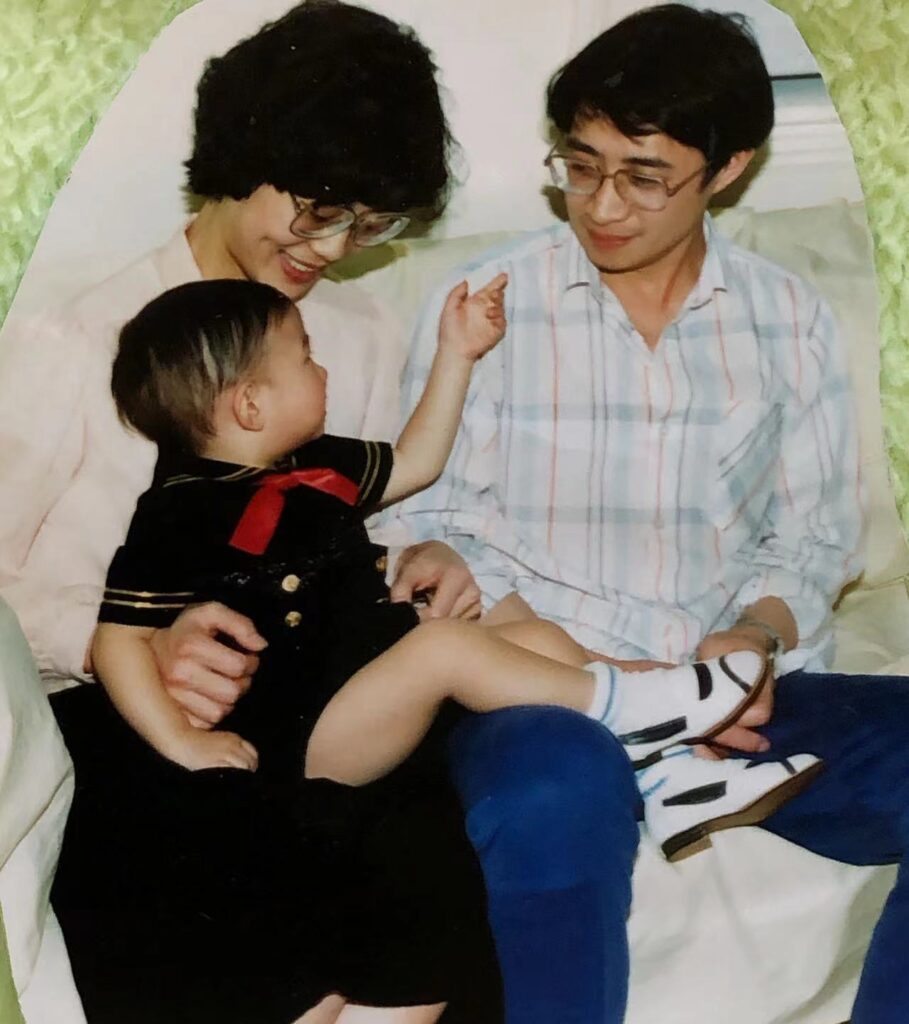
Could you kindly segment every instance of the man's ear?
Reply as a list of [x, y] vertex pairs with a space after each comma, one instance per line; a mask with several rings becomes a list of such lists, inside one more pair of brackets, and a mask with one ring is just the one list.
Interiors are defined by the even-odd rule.
[[736, 152], [710, 182], [708, 186], [712, 196], [722, 191], [736, 181], [746, 170], [755, 155], [755, 149], [749, 149]]
[[264, 395], [262, 386], [258, 383], [253, 381], [241, 381], [231, 390], [230, 399], [230, 409], [235, 421], [242, 429], [250, 431], [261, 431], [264, 426]]

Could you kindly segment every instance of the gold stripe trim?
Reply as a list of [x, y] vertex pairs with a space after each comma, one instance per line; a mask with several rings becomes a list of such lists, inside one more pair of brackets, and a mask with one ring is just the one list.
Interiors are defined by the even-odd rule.
[[194, 596], [195, 592], [191, 591], [169, 592], [160, 592], [138, 591], [110, 587], [105, 589], [105, 594], [114, 594], [145, 598]]
[[363, 486], [369, 472], [372, 460], [372, 451], [370, 441], [365, 441], [366, 463], [358, 485], [358, 501], [359, 499], [359, 494], [362, 493]]
[[102, 605], [113, 605], [147, 609], [169, 609], [186, 608], [190, 602], [176, 603], [158, 603], [138, 601], [131, 601], [105, 598], [102, 602]]
[[[370, 495], [378, 475], [380, 467], [380, 449], [377, 442], [369, 441], [367, 445], [368, 457], [367, 468], [359, 489], [357, 504], [361, 504], [363, 500]], [[368, 474], [368, 481], [366, 478]]]
[[245, 467], [224, 476], [213, 478], [219, 481], [229, 481], [241, 479], [250, 476], [254, 476], [266, 471], [256, 467]]
[[255, 476], [264, 472], [262, 469], [255, 467], [245, 467], [222, 476], [210, 478], [186, 474], [179, 474], [167, 479], [162, 486], [167, 487], [178, 484], [199, 481], [209, 479], [220, 482], [232, 482]]

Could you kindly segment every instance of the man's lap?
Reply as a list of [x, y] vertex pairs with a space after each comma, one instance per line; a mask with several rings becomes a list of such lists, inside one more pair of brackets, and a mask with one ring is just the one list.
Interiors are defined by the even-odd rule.
[[835, 859], [858, 864], [894, 863], [902, 859], [909, 833], [909, 678], [794, 672], [778, 680], [773, 720], [761, 730], [772, 742], [767, 757], [786, 756], [805, 751], [823, 757], [826, 769], [811, 786], [771, 817], [763, 827], [813, 851]]
[[[826, 769], [810, 787], [774, 814], [763, 826], [818, 854], [855, 864], [897, 863], [909, 843], [909, 678], [797, 672], [778, 679], [773, 720], [762, 730], [772, 743], [766, 758], [813, 752], [824, 759]], [[479, 850], [488, 839], [487, 831], [499, 827], [503, 805], [516, 802], [538, 822], [525, 821], [526, 839], [535, 838], [526, 858], [557, 864], [558, 856], [547, 857], [545, 838], [557, 813], [546, 805], [562, 803], [562, 819], [574, 815], [589, 819], [608, 813], [614, 820], [611, 826], [629, 843], [633, 841], [627, 809], [637, 810], [639, 803], [631, 766], [620, 747], [597, 725], [572, 712], [549, 708], [516, 708], [481, 716], [466, 716], [454, 730], [448, 746], [451, 773], [465, 808], [470, 837]], [[571, 871], [580, 869], [584, 856], [576, 853]], [[588, 850], [591, 864], [603, 851]]]
[[551, 707], [518, 707], [481, 715], [466, 715], [453, 730], [448, 745], [450, 773], [465, 810], [468, 835], [481, 854], [488, 886], [512, 874], [530, 888], [554, 888], [575, 883], [580, 875], [586, 878], [617, 872], [630, 878], [638, 836], [636, 821], [639, 802], [632, 766], [621, 745], [597, 723], [573, 711]]

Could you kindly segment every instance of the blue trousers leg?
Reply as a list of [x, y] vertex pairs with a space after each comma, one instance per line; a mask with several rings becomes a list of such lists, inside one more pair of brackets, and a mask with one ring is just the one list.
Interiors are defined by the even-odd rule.
[[491, 923], [503, 977], [507, 1024], [621, 1024], [627, 999], [628, 955], [626, 924], [631, 899], [631, 876], [639, 837], [635, 814], [639, 801], [631, 765], [621, 746], [599, 725], [574, 712], [557, 708], [521, 707], [463, 719], [452, 733], [449, 748], [451, 774], [464, 806], [468, 834], [477, 851], [487, 885]]
[[765, 822], [764, 827], [804, 847], [828, 857], [853, 864], [900, 864], [899, 876], [874, 933], [852, 1017], [852, 1024], [894, 1024], [909, 1020], [909, 806], [909, 677], [850, 676], [797, 672], [778, 680], [776, 706], [771, 723], [763, 730], [773, 745], [769, 756], [809, 752], [825, 758], [826, 769], [812, 785]]

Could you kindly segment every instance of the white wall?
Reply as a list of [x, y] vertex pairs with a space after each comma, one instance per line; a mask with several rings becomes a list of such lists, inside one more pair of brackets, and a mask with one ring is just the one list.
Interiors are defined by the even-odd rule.
[[[768, 69], [773, 76], [811, 75], [818, 73], [817, 63], [790, 17], [765, 0], [681, 0], [689, 5], [703, 10], [732, 11], [743, 14], [748, 18], [761, 46]], [[576, 0], [578, 28], [583, 35], [577, 40], [578, 46], [627, 14], [647, 6], [653, 6], [665, 0]]]
[[[293, 0], [204, 0], [179, 17], [160, 35], [103, 118], [54, 205], [13, 307], [18, 313], [67, 298], [168, 237], [184, 216], [181, 166], [189, 151], [194, 88], [205, 60], [292, 6]], [[632, 8], [641, 6], [640, 0], [360, 0], [365, 4], [413, 26], [437, 56], [454, 134], [462, 144], [468, 165], [457, 168], [464, 180], [436, 234], [455, 235], [494, 229], [532, 228], [548, 222], [552, 216], [541, 190], [545, 180], [542, 163], [547, 147], [544, 134], [543, 92], [550, 73], [592, 36]], [[745, 202], [759, 207], [814, 205], [835, 197], [861, 198], [845, 136], [823, 92], [784, 109], [771, 160], [746, 194]]]

